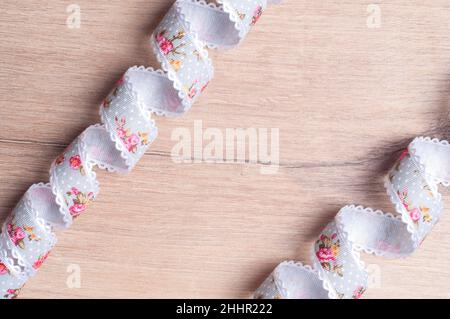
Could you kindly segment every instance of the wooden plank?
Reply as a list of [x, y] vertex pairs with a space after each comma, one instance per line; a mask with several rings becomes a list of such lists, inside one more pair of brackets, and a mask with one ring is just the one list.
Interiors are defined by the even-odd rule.
[[[128, 176], [100, 173], [102, 189], [99, 199], [71, 230], [59, 234], [59, 245], [37, 276], [30, 280], [21, 296], [27, 298], [62, 297], [247, 297], [279, 261], [286, 259], [308, 260], [310, 245], [319, 231], [344, 204], [354, 203], [392, 210], [382, 186], [382, 177], [396, 155], [415, 135], [430, 134], [449, 138], [447, 124], [450, 99], [450, 45], [449, 24], [450, 4], [445, 0], [429, 2], [402, 0], [381, 4], [381, 28], [368, 28], [367, 1], [335, 1], [305, 2], [291, 0], [270, 9], [243, 45], [234, 51], [212, 53], [216, 69], [216, 78], [207, 92], [185, 117], [178, 119], [157, 119], [161, 135], [136, 170]], [[66, 2], [57, 4], [49, 0], [31, 0], [26, 3], [4, 0], [0, 9], [0, 179], [0, 217], [2, 222], [29, 184], [46, 180], [50, 161], [88, 125], [98, 122], [97, 106], [117, 79], [129, 66], [137, 64], [157, 66], [148, 44], [148, 36], [173, 1], [77, 1], [82, 13], [81, 29], [67, 29]], [[217, 128], [225, 134], [227, 128], [278, 128], [280, 132], [280, 168], [275, 175], [261, 175], [261, 164], [175, 164], [170, 155], [175, 143], [170, 137], [176, 128], [187, 128], [193, 135], [195, 121], [202, 121], [204, 129]], [[368, 291], [367, 297], [449, 298], [450, 271], [446, 266], [450, 244], [450, 220], [446, 214], [419, 251], [411, 258], [393, 261], [364, 256], [381, 274], [380, 285]], [[66, 285], [71, 264], [81, 268], [81, 289], [70, 288]], [[443, 200], [450, 201], [446, 192]]]

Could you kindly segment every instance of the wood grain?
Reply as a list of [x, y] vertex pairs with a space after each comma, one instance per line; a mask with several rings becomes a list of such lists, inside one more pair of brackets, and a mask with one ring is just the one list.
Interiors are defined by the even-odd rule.
[[[281, 260], [292, 259], [308, 262], [310, 246], [319, 231], [344, 204], [355, 203], [392, 211], [382, 185], [382, 178], [397, 153], [415, 136], [427, 134], [450, 138], [447, 125], [450, 102], [450, 5], [447, 0], [421, 1], [417, 0], [379, 1], [382, 23], [380, 28], [367, 28], [369, 0], [308, 1], [286, 0], [283, 5], [270, 8], [259, 24], [240, 48], [224, 53], [212, 53], [216, 68], [216, 78], [207, 92], [185, 117], [173, 120], [157, 119], [161, 135], [134, 172], [127, 176], [99, 173], [102, 189], [99, 199], [71, 229], [59, 235], [59, 242], [51, 257], [36, 277], [31, 279], [20, 296], [26, 298], [135, 297], [228, 298], [247, 297]], [[34, 0], [23, 2], [3, 0], [0, 9], [0, 215], [2, 222], [25, 190], [34, 182], [47, 181], [49, 165], [56, 155], [88, 125], [98, 122], [97, 107], [119, 76], [131, 65], [157, 66], [147, 41], [150, 33], [173, 2], [164, 0], [98, 1], [76, 0], [82, 11], [82, 28], [73, 30], [66, 27], [66, 8], [72, 1]], [[228, 128], [280, 128], [280, 169], [276, 175], [261, 175], [260, 164], [175, 164], [170, 157], [173, 129], [183, 127], [193, 130], [195, 120], [203, 120], [203, 127]], [[418, 252], [406, 260], [388, 260], [365, 256], [366, 262], [380, 266], [381, 284], [367, 292], [367, 298], [450, 298], [450, 216], [446, 214]], [[70, 289], [66, 284], [68, 267], [71, 263], [81, 267], [81, 289]], [[448, 191], [443, 200], [450, 202]]]

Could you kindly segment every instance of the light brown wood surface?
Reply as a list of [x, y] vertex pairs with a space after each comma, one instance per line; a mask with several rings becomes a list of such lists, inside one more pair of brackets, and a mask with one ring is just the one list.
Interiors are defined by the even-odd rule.
[[[100, 172], [101, 193], [98, 199], [70, 230], [58, 234], [59, 241], [51, 256], [36, 276], [23, 289], [22, 298], [138, 297], [163, 298], [246, 298], [279, 262], [289, 258], [309, 263], [310, 246], [318, 233], [343, 205], [353, 203], [393, 211], [382, 186], [382, 178], [397, 154], [416, 135], [430, 135], [449, 138], [447, 126], [450, 96], [450, 4], [448, 0], [421, 1], [417, 0], [376, 1], [381, 9], [381, 28], [369, 28], [367, 24], [369, 0], [319, 1], [287, 0], [282, 5], [271, 7], [243, 44], [236, 50], [212, 53], [216, 69], [215, 81], [187, 115], [178, 119], [156, 119], [161, 134], [135, 171], [126, 176]], [[87, 126], [99, 121], [97, 107], [121, 74], [131, 65], [157, 66], [148, 44], [148, 36], [174, 1], [146, 0], [115, 1], [1, 0], [0, 12], [0, 218], [2, 222], [28, 187], [35, 182], [47, 181], [50, 162]], [[280, 128], [280, 169], [276, 175], [261, 175], [260, 164], [175, 164], [170, 157], [173, 129], [184, 127], [193, 131], [194, 120], [202, 120], [204, 128]], [[450, 215], [447, 208], [443, 218], [415, 255], [403, 260], [389, 260], [367, 256], [362, 258], [380, 268], [380, 284], [366, 292], [366, 298], [450, 298]], [[66, 7], [72, 3], [81, 6], [81, 29], [68, 29]], [[81, 272], [81, 288], [67, 287], [68, 266], [79, 265]], [[449, 193], [444, 191], [444, 202], [450, 203]]]

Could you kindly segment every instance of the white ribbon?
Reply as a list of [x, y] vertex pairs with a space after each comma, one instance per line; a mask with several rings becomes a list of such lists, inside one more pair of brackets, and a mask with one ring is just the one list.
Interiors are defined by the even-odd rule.
[[90, 126], [53, 162], [50, 171], [50, 183], [33, 185], [17, 205], [3, 226], [0, 238], [0, 298], [14, 298], [30, 276], [34, 275], [49, 254], [56, 242], [54, 231], [68, 228], [77, 217], [84, 212], [99, 193], [99, 185], [93, 168], [97, 166], [110, 171], [125, 172], [132, 170], [157, 136], [157, 129], [150, 115], [179, 116], [186, 112], [206, 88], [213, 76], [213, 66], [205, 47], [222, 49], [233, 48], [239, 44], [258, 20], [267, 5], [267, 0], [219, 0], [220, 5], [209, 4], [202, 0], [177, 0], [151, 36], [151, 45], [162, 66], [162, 70], [134, 66], [128, 70], [100, 107], [101, 124]]
[[283, 262], [278, 266], [255, 293], [255, 298], [360, 298], [368, 286], [368, 273], [360, 256], [360, 251], [390, 258], [406, 257], [415, 251], [440, 218], [443, 210], [441, 196], [438, 190], [438, 184], [450, 186], [450, 147], [449, 142], [420, 137], [413, 140], [386, 178], [385, 187], [392, 203], [395, 207], [395, 214], [385, 213], [381, 211], [352, 205], [342, 208], [333, 221], [322, 231], [314, 245], [311, 258], [313, 267], [292, 261]]

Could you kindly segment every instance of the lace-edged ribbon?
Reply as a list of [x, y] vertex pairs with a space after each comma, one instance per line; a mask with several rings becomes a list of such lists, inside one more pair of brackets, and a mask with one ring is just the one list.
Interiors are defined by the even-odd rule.
[[368, 285], [368, 273], [363, 262], [360, 258], [360, 251], [370, 254], [392, 258], [406, 257], [415, 251], [440, 218], [443, 208], [441, 196], [437, 189], [439, 184], [450, 186], [450, 146], [448, 142], [426, 137], [418, 137], [412, 142], [386, 177], [385, 187], [392, 203], [395, 207], [395, 214], [385, 213], [381, 211], [352, 205], [342, 208], [331, 223], [324, 229], [313, 246], [312, 255], [312, 267], [293, 261], [286, 261], [278, 265], [275, 269], [254, 294], [254, 298], [352, 298], [356, 299], [361, 297]]
[[238, 45], [257, 21], [268, 4], [268, 0], [218, 0], [218, 5], [196, 0], [177, 0], [152, 35], [150, 42], [163, 70], [140, 67], [131, 67], [100, 106], [101, 124], [90, 126], [66, 148], [50, 167], [50, 184], [41, 183], [31, 186], [4, 223], [0, 237], [0, 298], [15, 298], [30, 276], [34, 275], [45, 260], [56, 243], [55, 231], [68, 228], [78, 216], [82, 215], [99, 194], [99, 185], [94, 170], [95, 166], [113, 172], [127, 172], [133, 169], [157, 136], [157, 129], [151, 114], [167, 116], [180, 116], [188, 110], [206, 88], [213, 76], [213, 67], [206, 48], [228, 49]]

